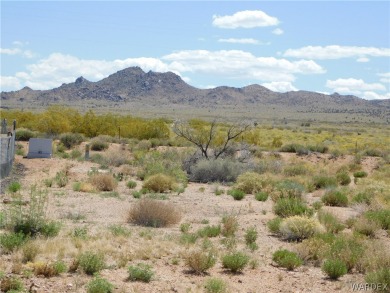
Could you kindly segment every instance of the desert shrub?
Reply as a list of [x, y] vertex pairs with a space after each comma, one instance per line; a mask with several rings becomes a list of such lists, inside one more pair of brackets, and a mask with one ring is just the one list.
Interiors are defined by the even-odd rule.
[[95, 276], [87, 285], [87, 293], [109, 293], [113, 292], [114, 288], [114, 287], [110, 282], [103, 278], [99, 276]]
[[323, 263], [322, 267], [322, 271], [326, 273], [330, 279], [336, 280], [340, 277], [346, 274], [348, 270], [346, 265], [342, 260], [336, 259], [328, 259]]
[[267, 200], [268, 198], [268, 193], [263, 191], [264, 192], [259, 192], [255, 194], [255, 198], [257, 201], [261, 201], [263, 202]]
[[37, 262], [32, 264], [33, 270], [35, 275], [41, 275], [48, 278], [59, 275], [62, 273], [66, 272], [67, 268], [64, 262], [60, 261], [57, 261], [52, 263], [48, 262]]
[[325, 176], [315, 176], [312, 181], [312, 185], [317, 189], [326, 188], [337, 186], [337, 181], [335, 177]]
[[98, 174], [93, 174], [89, 179], [90, 182], [97, 190], [102, 191], [112, 191], [116, 189], [118, 183], [117, 182], [111, 174], [105, 173], [96, 173]]
[[312, 206], [314, 209], [314, 210], [318, 211], [319, 210], [323, 207], [323, 203], [321, 201], [317, 201], [313, 203]]
[[321, 200], [325, 205], [332, 206], [346, 207], [348, 204], [348, 198], [342, 191], [334, 189], [333, 189], [326, 191], [326, 193], [322, 196]]
[[39, 253], [40, 252], [40, 248], [36, 243], [32, 241], [27, 241], [22, 247], [22, 261], [26, 263], [26, 262], [30, 262], [34, 261], [34, 260]]
[[73, 149], [70, 153], [70, 158], [73, 159], [77, 159], [81, 158], [82, 154], [81, 151], [77, 150], [78, 149]]
[[151, 270], [152, 266], [142, 263], [138, 263], [137, 265], [128, 267], [128, 279], [131, 281], [139, 281], [146, 282], [146, 283], [150, 282], [153, 276], [154, 276], [154, 272]]
[[13, 293], [22, 292], [24, 289], [23, 283], [20, 279], [20, 278], [12, 276], [7, 276], [9, 277], [0, 278], [0, 292]]
[[330, 246], [328, 252], [327, 250], [326, 257], [329, 259], [338, 259], [342, 261], [346, 264], [349, 273], [355, 267], [359, 260], [362, 256], [364, 252], [364, 247], [361, 241], [356, 238], [348, 236], [338, 236], [333, 242]]
[[370, 237], [374, 237], [376, 232], [380, 229], [380, 227], [379, 223], [371, 219], [367, 219], [366, 217], [360, 217], [354, 222], [353, 227], [353, 231], [367, 236]]
[[101, 270], [105, 267], [104, 254], [100, 253], [95, 253], [88, 251], [81, 254], [80, 254], [77, 260], [79, 266], [86, 274], [91, 275], [95, 274]]
[[199, 237], [198, 234], [194, 233], [185, 233], [180, 236], [180, 243], [183, 244], [194, 244], [198, 238]]
[[222, 262], [223, 268], [228, 269], [232, 272], [234, 273], [241, 272], [247, 265], [250, 259], [250, 257], [244, 253], [242, 252], [236, 251], [238, 252], [232, 252], [222, 256]]
[[134, 189], [137, 185], [137, 183], [135, 181], [131, 180], [127, 182], [126, 185], [129, 189]]
[[352, 202], [357, 203], [364, 203], [368, 205], [370, 205], [372, 200], [372, 196], [365, 192], [360, 192], [353, 196], [352, 201]]
[[216, 256], [214, 252], [210, 251], [206, 251], [203, 249], [196, 249], [191, 251], [186, 255], [185, 260], [187, 266], [193, 271], [198, 274], [203, 274], [208, 270], [214, 266], [216, 262]]
[[239, 226], [237, 217], [233, 215], [227, 215], [222, 218], [222, 231], [221, 231], [223, 236], [228, 237], [234, 236], [238, 229], [238, 225]]
[[333, 214], [323, 211], [319, 211], [318, 213], [318, 217], [319, 221], [325, 228], [328, 233], [337, 233], [343, 230], [345, 227], [340, 221], [340, 220], [336, 218]]
[[221, 232], [221, 226], [219, 225], [208, 225], [203, 228], [199, 230], [198, 230], [197, 234], [201, 237], [217, 237]]
[[363, 171], [357, 171], [353, 173], [353, 176], [356, 178], [363, 178], [368, 176], [367, 172]]
[[64, 170], [62, 171], [58, 171], [55, 176], [54, 179], [55, 183], [56, 181], [57, 186], [61, 188], [61, 187], [65, 187], [69, 181], [68, 175], [66, 171]]
[[175, 178], [171, 177], [171, 176], [160, 173], [151, 176], [147, 178], [142, 187], [152, 191], [161, 193], [164, 192], [168, 191], [173, 190], [176, 188], [176, 183]]
[[249, 245], [255, 243], [257, 239], [258, 235], [258, 233], [255, 227], [251, 227], [247, 229], [245, 233], [245, 241], [247, 245]]
[[336, 174], [336, 179], [339, 184], [344, 186], [350, 184], [351, 180], [351, 179], [348, 173], [346, 172], [341, 172]]
[[102, 151], [108, 149], [109, 145], [110, 144], [102, 139], [99, 138], [95, 138], [91, 140], [90, 145], [91, 150], [96, 151]]
[[210, 160], [202, 159], [204, 160], [199, 160], [196, 164], [190, 167], [190, 180], [194, 182], [200, 182], [204, 183], [213, 182], [234, 182], [237, 178], [244, 170], [244, 164], [233, 160], [227, 159], [222, 159]]
[[313, 210], [308, 207], [302, 200], [295, 198], [281, 198], [276, 201], [276, 202], [273, 209], [275, 214], [283, 218], [285, 218], [297, 215], [311, 215], [313, 214]]
[[48, 221], [42, 225], [39, 230], [39, 234], [46, 237], [54, 237], [58, 235], [62, 225], [60, 222], [54, 221]]
[[308, 172], [308, 168], [306, 165], [302, 164], [294, 164], [292, 165], [288, 165], [284, 167], [283, 172], [286, 176], [293, 176], [306, 175]]
[[0, 234], [0, 244], [1, 252], [4, 253], [10, 253], [18, 248], [24, 244], [26, 240], [25, 235], [22, 233], [17, 233], [12, 232], [8, 233]]
[[18, 143], [17, 142], [16, 147], [15, 154], [21, 156], [25, 156], [25, 153], [23, 145], [22, 145]]
[[237, 181], [236, 188], [240, 190], [241, 190], [247, 194], [252, 194], [261, 191], [261, 189], [265, 187], [268, 179], [265, 177], [257, 173], [253, 172], [247, 172], [238, 176]]
[[282, 222], [279, 229], [281, 236], [287, 240], [300, 241], [307, 238], [312, 237], [314, 234], [322, 232], [323, 228], [317, 220], [309, 218], [302, 216], [294, 216], [286, 219]]
[[35, 138], [36, 136], [35, 132], [32, 131], [28, 129], [22, 128], [18, 128], [15, 133], [15, 139], [18, 141], [29, 141], [30, 138]]
[[377, 291], [387, 292], [390, 292], [390, 268], [385, 268], [369, 273], [365, 276], [365, 281], [369, 284], [378, 284]]
[[296, 248], [298, 255], [306, 262], [313, 262], [314, 266], [319, 266], [325, 255], [329, 249], [330, 245], [334, 242], [335, 238], [334, 234], [330, 233], [320, 233], [322, 234], [317, 234], [310, 238], [303, 240]]
[[12, 182], [8, 185], [7, 190], [12, 193], [15, 193], [21, 189], [21, 184], [19, 182], [15, 181]]
[[283, 220], [283, 219], [279, 217], [275, 217], [275, 218], [270, 220], [267, 222], [267, 226], [270, 232], [274, 234], [279, 234], [280, 232], [280, 226]]
[[378, 223], [382, 229], [387, 230], [389, 230], [390, 228], [390, 210], [388, 209], [379, 209], [381, 210], [369, 211], [365, 213], [366, 218]]
[[279, 150], [281, 152], [285, 152], [296, 153], [301, 152], [307, 149], [302, 145], [298, 144], [285, 144], [287, 145], [283, 145]]
[[179, 222], [181, 218], [181, 214], [173, 204], [169, 203], [165, 203], [157, 200], [146, 198], [142, 199], [133, 205], [129, 212], [128, 220], [132, 223], [143, 226], [156, 227], [164, 227], [175, 224]]
[[208, 293], [223, 293], [227, 292], [227, 286], [223, 279], [215, 278], [210, 278], [208, 279], [207, 279], [204, 286], [205, 288], [205, 292]]
[[121, 150], [117, 151], [113, 151], [106, 154], [104, 158], [104, 162], [110, 166], [113, 166], [118, 167], [122, 165], [130, 163], [129, 162], [129, 158], [127, 154], [123, 151], [119, 151]]
[[231, 189], [233, 190], [229, 190], [228, 194], [232, 196], [234, 199], [235, 200], [241, 200], [245, 197], [245, 193], [241, 190], [237, 189]]
[[366, 156], [379, 157], [383, 156], [383, 152], [381, 150], [375, 149], [366, 149], [364, 153]]
[[293, 198], [301, 198], [305, 190], [305, 187], [301, 184], [297, 182], [289, 180], [282, 180], [284, 181], [277, 182], [274, 187], [275, 191], [277, 194], [273, 195], [273, 199], [280, 198], [288, 198], [286, 197]]
[[313, 152], [326, 153], [330, 150], [329, 149], [327, 146], [320, 144], [318, 145], [309, 145], [308, 147], [309, 151]]
[[68, 149], [69, 149], [77, 145], [78, 145], [85, 139], [83, 135], [79, 133], [64, 133], [60, 135], [59, 139], [62, 144]]
[[279, 266], [285, 268], [290, 271], [291, 271], [300, 266], [304, 263], [303, 262], [297, 254], [293, 252], [284, 249], [282, 250], [278, 250], [273, 253], [272, 260]]
[[183, 233], [188, 233], [191, 227], [191, 224], [189, 223], [182, 223], [180, 226], [180, 231]]

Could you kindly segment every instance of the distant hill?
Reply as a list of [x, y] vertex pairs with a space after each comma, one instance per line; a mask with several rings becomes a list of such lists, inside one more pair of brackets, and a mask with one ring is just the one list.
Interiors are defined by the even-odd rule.
[[196, 109], [198, 114], [215, 112], [220, 114], [227, 113], [244, 115], [246, 113], [252, 117], [256, 116], [256, 112], [268, 118], [296, 117], [300, 115], [305, 119], [311, 118], [316, 119], [328, 114], [342, 114], [349, 115], [351, 119], [359, 119], [359, 115], [373, 121], [390, 122], [390, 100], [378, 100], [368, 101], [355, 96], [334, 94], [330, 95], [306, 91], [294, 91], [283, 93], [274, 92], [262, 86], [256, 84], [240, 88], [224, 86], [211, 89], [201, 89], [188, 85], [177, 75], [171, 72], [161, 73], [150, 71], [146, 73], [139, 67], [131, 67], [119, 71], [97, 82], [91, 82], [82, 77], [77, 78], [73, 83], [65, 84], [50, 90], [34, 90], [27, 87], [17, 91], [1, 92], [1, 108], [12, 109], [39, 109], [54, 104], [63, 104], [85, 109], [90, 108], [97, 108], [101, 110], [135, 111], [140, 114], [144, 111], [157, 114], [161, 111], [169, 116], [176, 116], [178, 112], [173, 113], [175, 109], [190, 112]]

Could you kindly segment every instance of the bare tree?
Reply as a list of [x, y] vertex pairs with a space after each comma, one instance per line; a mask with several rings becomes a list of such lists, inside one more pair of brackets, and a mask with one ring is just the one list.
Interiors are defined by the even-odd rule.
[[226, 131], [218, 131], [217, 122], [215, 119], [208, 127], [197, 127], [191, 126], [188, 122], [176, 121], [173, 126], [173, 131], [177, 136], [181, 137], [194, 144], [200, 151], [203, 157], [210, 160], [210, 154], [214, 159], [218, 159], [222, 155], [228, 151], [233, 141], [242, 134], [249, 130], [251, 124], [228, 125]]

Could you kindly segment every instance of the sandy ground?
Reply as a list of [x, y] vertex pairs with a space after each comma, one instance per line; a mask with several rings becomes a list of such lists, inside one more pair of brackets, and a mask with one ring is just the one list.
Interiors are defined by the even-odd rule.
[[[63, 252], [65, 262], [70, 262], [72, 254], [77, 252], [77, 245], [72, 242], [70, 233], [77, 227], [87, 227], [89, 235], [97, 235], [97, 239], [89, 240], [89, 247], [94, 247], [93, 242], [100, 243], [102, 233], [109, 235], [104, 245], [117, 247], [117, 251], [133, 251], [136, 256], [123, 267], [113, 266], [102, 271], [101, 275], [115, 285], [115, 292], [203, 292], [204, 281], [210, 277], [217, 277], [225, 280], [231, 292], [352, 292], [351, 283], [364, 283], [364, 276], [356, 273], [343, 276], [339, 281], [329, 281], [319, 267], [305, 265], [291, 272], [274, 266], [271, 259], [273, 252], [280, 248], [292, 249], [296, 244], [283, 241], [269, 234], [266, 223], [274, 217], [272, 210], [273, 203], [270, 198], [265, 202], [256, 201], [253, 195], [248, 195], [241, 201], [236, 201], [225, 193], [219, 196], [213, 195], [214, 185], [190, 183], [183, 194], [177, 195], [170, 195], [168, 200], [174, 203], [182, 210], [183, 216], [181, 223], [191, 223], [191, 232], [206, 225], [201, 222], [207, 220], [211, 224], [219, 224], [224, 214], [236, 214], [239, 219], [239, 230], [236, 237], [241, 240], [238, 247], [245, 250], [244, 233], [248, 227], [255, 226], [259, 234], [257, 241], [259, 249], [253, 252], [246, 250], [258, 263], [257, 268], [246, 268], [241, 274], [231, 274], [223, 269], [220, 261], [205, 275], [196, 275], [189, 272], [181, 256], [190, 246], [180, 245], [177, 240], [180, 235], [180, 224], [168, 228], [148, 229], [125, 223], [129, 209], [138, 199], [133, 198], [131, 191], [125, 186], [125, 182], [120, 182], [117, 190], [119, 197], [105, 197], [98, 194], [77, 192], [72, 190], [72, 182], [86, 178], [87, 172], [98, 165], [86, 161], [79, 162], [55, 158], [49, 159], [27, 159], [16, 156], [17, 175], [23, 187], [40, 182], [46, 178], [53, 177], [58, 171], [69, 168], [70, 183], [64, 188], [49, 188], [48, 218], [62, 221], [63, 225], [60, 235], [54, 240], [41, 241], [42, 248], [47, 249], [50, 241], [54, 243], [53, 254], [58, 256], [60, 250], [67, 250], [62, 245], [71, 245], [70, 252]], [[65, 273], [58, 277], [48, 278], [32, 276], [22, 278], [28, 288], [33, 283], [36, 292], [86, 292], [85, 284], [92, 278], [81, 273]], [[131, 282], [127, 280], [127, 265], [138, 263], [140, 259], [152, 265], [156, 275], [151, 283]], [[107, 227], [114, 224], [122, 225], [131, 231], [130, 239], [110, 238]], [[328, 155], [314, 155], [307, 157], [298, 157], [294, 154], [282, 154], [284, 160], [288, 160], [293, 155], [298, 160], [307, 160], [313, 163], [328, 160]], [[8, 273], [11, 269], [15, 255], [2, 255], [0, 261]], [[356, 214], [353, 208], [333, 208], [345, 219]], [[375, 167], [377, 162], [374, 157], [364, 160], [364, 168], [370, 173]], [[314, 202], [322, 194], [312, 193], [306, 195], [307, 201]], [[341, 165], [352, 158], [343, 157], [332, 163]], [[218, 249], [223, 248], [220, 238], [211, 240]], [[138, 257], [141, 249], [149, 250], [151, 256]], [[83, 215], [82, 219], [77, 221], [71, 219], [77, 215]], [[142, 232], [151, 233], [150, 237], [141, 237]], [[178, 264], [172, 264], [173, 260], [179, 258]], [[5, 198], [9, 195], [2, 194], [0, 200]], [[5, 208], [6, 204], [0, 204], [1, 209]], [[139, 189], [143, 183], [137, 181]], [[227, 186], [219, 187], [228, 191]], [[204, 193], [199, 189], [205, 187]]]

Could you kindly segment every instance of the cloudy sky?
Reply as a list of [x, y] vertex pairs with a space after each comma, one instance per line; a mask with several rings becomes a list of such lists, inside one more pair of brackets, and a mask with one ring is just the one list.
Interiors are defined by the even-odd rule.
[[279, 92], [306, 90], [328, 93], [353, 94], [366, 99], [381, 99], [390, 98], [390, 1], [384, 1], [172, 1], [168, 2], [162, 1], [44, 1], [1, 1], [1, 91], [17, 90], [25, 86], [35, 89], [50, 89], [73, 81], [81, 75], [92, 81], [97, 81], [121, 69], [132, 66], [139, 66], [145, 71], [151, 70], [161, 72], [172, 71], [178, 74], [188, 83], [199, 88], [207, 88], [224, 85], [239, 87], [257, 83]]

